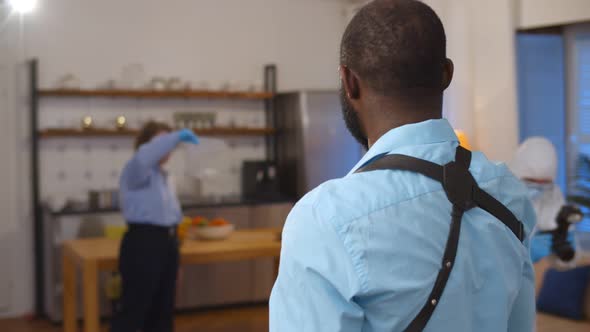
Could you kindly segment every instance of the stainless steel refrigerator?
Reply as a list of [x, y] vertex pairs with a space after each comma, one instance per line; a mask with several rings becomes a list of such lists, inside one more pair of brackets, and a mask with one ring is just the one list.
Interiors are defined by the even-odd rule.
[[364, 152], [362, 148], [350, 134], [347, 129], [343, 120], [338, 91], [300, 91], [280, 94], [276, 101], [278, 110], [276, 124], [280, 131], [277, 146], [278, 165], [281, 172], [281, 191], [294, 198], [298, 198], [327, 180], [344, 177], [360, 159]]

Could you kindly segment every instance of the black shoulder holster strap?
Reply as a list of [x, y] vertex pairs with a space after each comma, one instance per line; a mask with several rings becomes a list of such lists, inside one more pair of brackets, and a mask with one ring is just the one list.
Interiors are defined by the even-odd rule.
[[443, 166], [432, 162], [404, 155], [386, 155], [359, 169], [356, 173], [378, 170], [400, 170], [418, 173], [428, 177], [441, 183], [452, 206], [452, 219], [441, 266], [429, 297], [419, 313], [405, 330], [407, 332], [414, 332], [421, 331], [425, 328], [441, 297], [454, 265], [458, 246], [462, 217], [464, 212], [476, 207], [483, 209], [496, 218], [509, 228], [516, 237], [522, 242], [525, 236], [522, 224], [507, 207], [480, 188], [469, 171], [471, 160], [471, 151], [459, 146], [456, 151], [455, 161], [449, 163]]

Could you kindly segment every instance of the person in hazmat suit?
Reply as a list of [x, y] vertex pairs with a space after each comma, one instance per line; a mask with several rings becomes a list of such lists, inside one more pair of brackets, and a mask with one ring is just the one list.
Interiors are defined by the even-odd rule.
[[547, 257], [557, 267], [566, 268], [574, 266], [576, 253], [573, 225], [581, 221], [583, 217], [582, 213], [576, 206], [567, 204], [561, 189], [555, 182], [557, 174], [557, 154], [554, 145], [544, 137], [532, 137], [525, 140], [519, 147], [510, 166], [514, 174], [522, 180], [528, 188], [530, 197], [537, 215], [537, 226], [531, 237], [531, 256], [533, 264]]

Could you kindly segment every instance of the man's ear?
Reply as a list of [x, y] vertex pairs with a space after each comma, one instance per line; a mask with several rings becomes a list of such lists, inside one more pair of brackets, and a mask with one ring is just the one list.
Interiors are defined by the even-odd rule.
[[450, 85], [451, 84], [454, 72], [454, 65], [451, 59], [446, 59], [443, 70], [443, 79], [442, 84], [443, 90], [446, 90]]
[[340, 65], [340, 73], [342, 84], [348, 98], [352, 100], [360, 98], [360, 87], [359, 80], [358, 76], [345, 65]]

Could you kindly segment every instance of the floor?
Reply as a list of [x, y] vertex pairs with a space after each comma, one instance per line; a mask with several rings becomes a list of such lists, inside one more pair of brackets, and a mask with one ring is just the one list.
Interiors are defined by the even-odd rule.
[[590, 321], [582, 322], [573, 321], [552, 316], [543, 314], [539, 314], [537, 317], [537, 332], [554, 332], [558, 331], [569, 332], [586, 332], [590, 331]]
[[[255, 306], [251, 307], [219, 310], [212, 310], [204, 312], [180, 314], [177, 316], [175, 332], [264, 332], [268, 331], [268, 308], [265, 306]], [[5, 332], [61, 332], [61, 326], [45, 321], [37, 320], [29, 321], [21, 319], [11, 319], [7, 320], [0, 320], [0, 331]], [[106, 332], [108, 328], [105, 323], [102, 330]]]
[[[264, 332], [268, 331], [268, 310], [266, 306], [257, 306], [252, 307], [218, 310], [178, 315], [176, 321], [176, 332]], [[540, 314], [537, 319], [537, 332], [553, 332], [557, 331], [578, 332], [586, 332], [590, 331], [590, 322], [581, 323], [558, 318], [547, 315]], [[13, 332], [61, 332], [61, 326], [50, 323], [46, 321], [29, 321], [21, 319], [11, 319], [7, 320], [0, 320], [0, 331]], [[107, 332], [107, 327], [105, 324], [103, 331]]]

